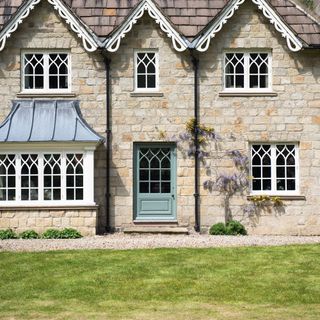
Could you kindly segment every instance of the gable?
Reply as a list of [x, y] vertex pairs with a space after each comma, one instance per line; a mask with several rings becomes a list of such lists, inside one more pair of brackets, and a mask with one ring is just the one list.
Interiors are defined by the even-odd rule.
[[[82, 40], [83, 45], [86, 51], [91, 52], [95, 51], [99, 45], [98, 41], [95, 36], [68, 8], [63, 1], [59, 0], [47, 0], [53, 7], [58, 13], [61, 18], [69, 25], [72, 31], [76, 33], [78, 37]], [[14, 5], [12, 8], [8, 7], [8, 10], [3, 10], [2, 21], [7, 21], [0, 33], [0, 50], [1, 52], [4, 48], [7, 40], [18, 28], [30, 14], [31, 12], [42, 0], [30, 0], [25, 2], [17, 9]], [[10, 20], [8, 17], [8, 12], [14, 12]]]
[[[233, 4], [240, 5], [245, 1], [253, 1], [261, 9], [261, 13], [268, 16], [270, 10], [265, 11], [265, 7], [270, 7], [276, 18], [266, 17], [286, 39], [291, 49], [297, 50], [300, 46], [308, 48], [320, 48], [320, 26], [318, 21], [291, 0], [196, 0], [149, 0], [160, 12], [171, 33], [175, 35], [175, 39], [183, 39], [186, 44], [194, 43], [191, 47], [198, 45], [200, 40], [211, 26], [216, 23]], [[141, 4], [141, 0], [123, 0], [119, 1], [111, 0], [88, 1], [84, 0], [7, 0], [0, 2], [0, 42], [0, 49], [5, 45], [4, 30], [8, 31], [8, 25], [22, 8], [31, 3], [35, 4], [41, 1], [47, 1], [52, 4], [62, 18], [69, 24], [71, 28], [82, 40], [87, 51], [93, 51], [104, 44], [111, 43], [111, 39], [130, 19], [135, 9]], [[13, 29], [11, 33], [15, 31], [22, 19]]]

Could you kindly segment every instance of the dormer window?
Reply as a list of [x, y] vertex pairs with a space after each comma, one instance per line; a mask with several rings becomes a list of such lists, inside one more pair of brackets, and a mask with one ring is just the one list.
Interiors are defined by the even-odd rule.
[[25, 92], [69, 92], [71, 87], [70, 82], [70, 57], [68, 53], [64, 53], [52, 52], [48, 53], [38, 52], [40, 53], [32, 52], [34, 53], [29, 52], [22, 55], [23, 65], [22, 76], [23, 74], [22, 89]]
[[156, 91], [159, 89], [158, 64], [158, 53], [155, 51], [136, 51], [135, 54], [135, 91]]
[[224, 56], [224, 90], [231, 92], [244, 92], [242, 91], [252, 92], [271, 91], [271, 55], [267, 52], [227, 52]]

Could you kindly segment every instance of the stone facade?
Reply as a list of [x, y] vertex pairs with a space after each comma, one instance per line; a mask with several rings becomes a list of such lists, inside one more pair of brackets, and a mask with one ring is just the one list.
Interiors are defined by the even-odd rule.
[[[251, 234], [320, 234], [320, 214], [318, 210], [320, 203], [320, 120], [319, 116], [320, 100], [320, 76], [319, 51], [313, 50], [293, 53], [288, 50], [286, 42], [251, 2], [246, 2], [213, 39], [207, 52], [198, 54], [200, 65], [200, 122], [214, 127], [224, 140], [220, 143], [222, 150], [238, 149], [249, 155], [249, 143], [254, 142], [298, 142], [300, 154], [300, 194], [305, 198], [284, 200], [283, 210], [261, 210], [258, 215], [249, 218], [243, 215], [242, 207], [247, 201], [246, 195], [232, 197], [231, 202], [233, 217], [244, 222]], [[174, 140], [174, 136], [185, 130], [185, 122], [194, 116], [194, 73], [189, 52], [178, 53], [173, 49], [171, 40], [162, 32], [152, 19], [145, 15], [122, 40], [119, 50], [107, 56], [111, 59], [111, 111], [112, 137], [111, 180], [111, 226], [118, 231], [133, 225], [133, 142], [161, 142]], [[80, 100], [83, 116], [92, 128], [101, 135], [105, 135], [106, 119], [106, 82], [103, 57], [100, 53], [86, 53], [81, 43], [49, 5], [43, 2], [32, 13], [9, 40], [4, 51], [0, 53], [0, 113], [1, 121], [8, 114], [12, 100], [20, 96], [20, 63], [21, 51], [27, 49], [66, 49], [71, 53], [72, 67], [72, 91], [75, 96], [63, 98]], [[30, 228], [41, 231], [46, 227], [74, 227], [86, 234], [101, 233], [105, 231], [105, 196], [106, 158], [104, 145], [100, 145], [95, 152], [95, 199], [98, 209], [59, 209], [1, 210], [0, 228], [12, 227], [21, 230]], [[223, 53], [226, 49], [268, 49], [272, 54], [272, 88], [274, 95], [266, 95], [241, 97], [221, 94], [223, 87]], [[177, 220], [174, 225], [194, 228], [194, 161], [177, 148]], [[134, 52], [138, 49], [156, 49], [159, 55], [160, 95], [134, 95]], [[223, 197], [217, 193], [209, 193], [201, 187], [201, 226], [204, 231], [214, 223], [224, 221]], [[233, 169], [227, 159], [213, 163], [216, 172], [227, 172]], [[206, 169], [201, 168], [201, 185], [207, 178]]]
[[43, 233], [46, 229], [53, 228], [59, 229], [68, 228], [74, 228], [80, 232], [84, 236], [91, 236], [96, 234], [97, 216], [97, 208], [92, 208], [88, 207], [84, 208], [51, 208], [50, 209], [44, 208], [28, 208], [24, 209], [20, 208], [8, 208], [0, 211], [0, 229], [5, 229], [10, 228], [14, 230], [18, 233], [32, 229], [39, 233]]

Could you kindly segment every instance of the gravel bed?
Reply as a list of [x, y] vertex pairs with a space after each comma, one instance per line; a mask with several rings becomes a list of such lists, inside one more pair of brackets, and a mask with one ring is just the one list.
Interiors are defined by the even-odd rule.
[[95, 249], [118, 249], [123, 250], [127, 249], [150, 248], [197, 248], [220, 247], [253, 246], [277, 246], [295, 244], [320, 244], [320, 236], [226, 236], [215, 236], [194, 234], [188, 235], [174, 235], [152, 234], [130, 234], [116, 233], [111, 235], [87, 237], [72, 240], [50, 239], [22, 240], [24, 239], [10, 240], [0, 240], [0, 251], [41, 251], [62, 250]]

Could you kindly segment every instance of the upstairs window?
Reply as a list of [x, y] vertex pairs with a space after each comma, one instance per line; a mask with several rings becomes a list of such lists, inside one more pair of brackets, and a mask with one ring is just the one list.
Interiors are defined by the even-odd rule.
[[49, 92], [58, 91], [70, 91], [70, 58], [68, 53], [23, 53], [23, 68], [22, 72], [23, 78], [23, 82], [22, 87], [23, 91], [51, 91]]
[[135, 52], [135, 91], [154, 91], [158, 90], [159, 86], [158, 81], [159, 83], [158, 76], [158, 52], [142, 51], [144, 52]]
[[298, 193], [298, 146], [295, 144], [288, 144], [280, 143], [278, 144], [253, 144], [251, 147], [251, 166], [252, 186], [251, 190], [253, 194], [272, 194], [276, 195]]
[[232, 53], [225, 53], [224, 64], [224, 87], [226, 91], [271, 91], [271, 57], [269, 53], [255, 52], [257, 53], [245, 52], [236, 52]]

